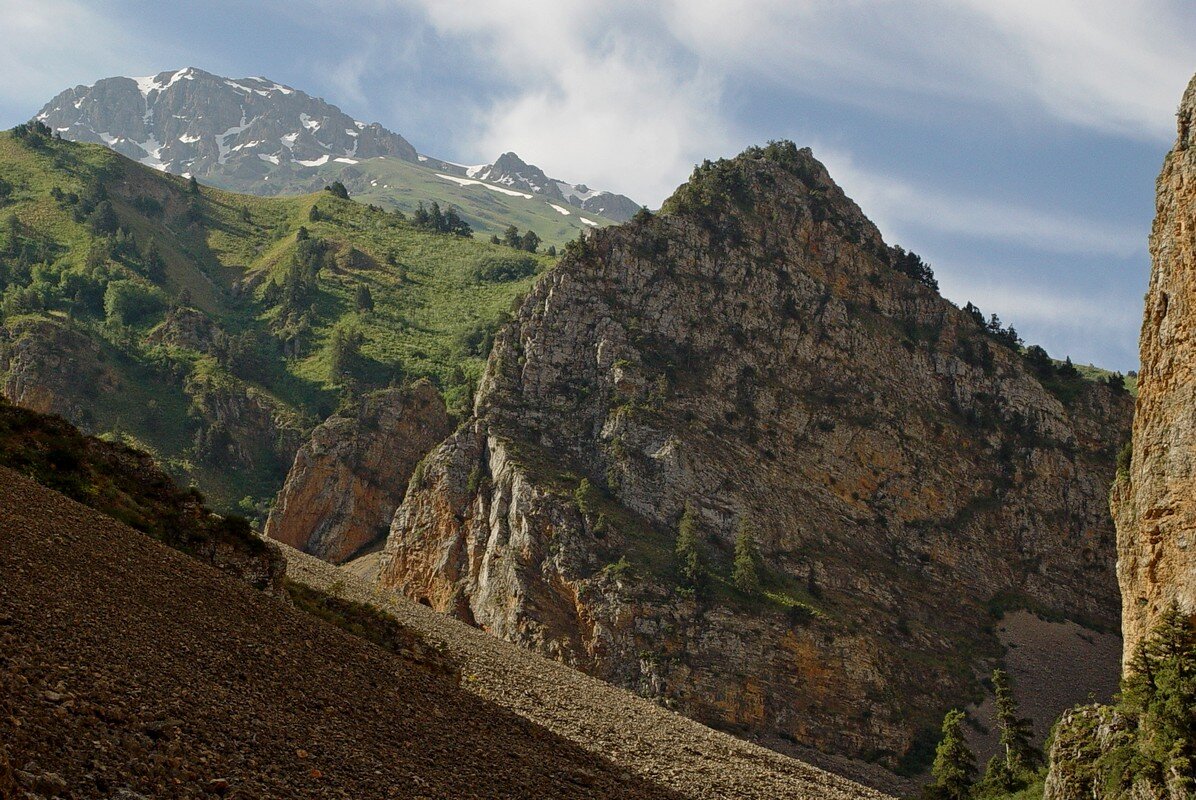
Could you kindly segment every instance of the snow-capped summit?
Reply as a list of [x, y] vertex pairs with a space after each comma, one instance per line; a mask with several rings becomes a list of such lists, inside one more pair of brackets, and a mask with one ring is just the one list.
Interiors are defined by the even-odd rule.
[[515, 190], [542, 196], [545, 200], [572, 206], [618, 221], [630, 219], [641, 207], [627, 196], [605, 191], [590, 190], [585, 184], [572, 184], [548, 177], [543, 170], [524, 161], [515, 152], [505, 152], [492, 164], [465, 167], [447, 162], [439, 162], [445, 169], [472, 179], [508, 187]]
[[287, 166], [294, 170], [309, 169], [335, 159], [354, 160], [384, 155], [415, 161], [415, 149], [402, 137], [378, 125], [358, 122], [323, 100], [262, 77], [228, 79], [191, 67], [144, 77], [114, 77], [64, 91], [48, 103], [36, 117], [69, 139], [102, 143], [137, 161], [178, 174], [187, 173], [200, 176], [248, 177], [273, 167]]

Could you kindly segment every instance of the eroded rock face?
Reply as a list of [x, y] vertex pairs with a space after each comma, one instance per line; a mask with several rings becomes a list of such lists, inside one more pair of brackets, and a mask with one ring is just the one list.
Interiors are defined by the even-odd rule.
[[[1074, 381], [1067, 392], [1049, 392], [1017, 353], [993, 340], [973, 318], [893, 268], [895, 254], [811, 154], [789, 146], [773, 146], [700, 171], [657, 215], [593, 235], [536, 285], [512, 325], [499, 335], [471, 419], [432, 453], [397, 511], [381, 564], [379, 582], [516, 642], [665, 703], [701, 721], [783, 749], [795, 743], [894, 766], [915, 752], [951, 705], [964, 705], [975, 688], [975, 668], [999, 653], [991, 629], [993, 605], [1031, 604], [1113, 628], [1118, 620], [1113, 528], [1105, 505], [1116, 447], [1129, 433], [1130, 399], [1108, 387]], [[710, 575], [707, 588], [692, 597], [680, 592], [673, 548], [678, 520], [687, 502], [694, 506]], [[762, 558], [765, 592], [751, 597], [730, 587], [735, 526], [750, 517]]]
[[334, 415], [314, 430], [309, 441], [298, 450], [292, 467], [265, 528], [267, 536], [330, 561], [341, 563], [384, 538], [416, 464], [451, 430], [442, 397], [430, 383], [422, 381], [407, 389], [390, 389], [374, 393], [359, 400], [351, 415]]
[[1123, 602], [1124, 661], [1128, 662], [1160, 613], [1174, 602], [1189, 614], [1196, 613], [1196, 365], [1196, 242], [1193, 238], [1196, 213], [1196, 85], [1194, 77], [1180, 105], [1178, 141], [1166, 159], [1157, 183], [1157, 212], [1150, 239], [1152, 269], [1140, 342], [1139, 392], [1133, 426], [1132, 461], [1119, 475], [1111, 496], [1118, 534], [1118, 570]]
[[108, 364], [102, 349], [93, 341], [68, 327], [46, 320], [27, 318], [14, 321], [0, 328], [0, 376], [3, 395], [12, 402], [42, 413], [56, 414], [85, 429], [89, 427], [85, 396], [115, 392], [119, 384], [118, 375]]

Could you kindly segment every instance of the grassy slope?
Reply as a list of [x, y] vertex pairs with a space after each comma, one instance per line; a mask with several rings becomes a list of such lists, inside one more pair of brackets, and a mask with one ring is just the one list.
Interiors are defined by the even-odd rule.
[[[457, 343], [462, 334], [478, 326], [492, 326], [535, 278], [499, 283], [476, 283], [471, 274], [481, 258], [511, 256], [510, 249], [416, 229], [395, 216], [323, 193], [281, 199], [239, 195], [204, 187], [196, 201], [181, 180], [147, 169], [99, 146], [48, 141], [36, 148], [0, 133], [0, 179], [16, 188], [6, 201], [0, 201], [0, 222], [16, 217], [22, 247], [44, 242], [31, 267], [18, 265], [5, 226], [0, 230], [0, 286], [5, 296], [35, 288], [45, 309], [16, 309], [7, 302], [4, 322], [11, 330], [28, 330], [48, 321], [98, 344], [119, 388], [111, 393], [79, 389], [88, 428], [99, 433], [116, 431], [151, 451], [180, 477], [194, 479], [222, 510], [248, 495], [258, 502], [272, 498], [282, 479], [277, 463], [240, 468], [198, 464], [191, 451], [197, 427], [188, 381], [198, 380], [265, 397], [288, 424], [304, 431], [332, 409], [345, 388], [329, 376], [327, 343], [338, 326], [360, 331], [367, 372], [357, 389], [364, 391], [400, 375], [430, 377], [441, 387], [452, 409], [464, 411], [472, 382], [481, 373], [483, 353], [468, 353]], [[270, 344], [270, 321], [275, 311], [261, 299], [268, 280], [282, 280], [291, 262], [300, 225], [327, 241], [332, 252], [355, 246], [369, 258], [358, 267], [325, 267], [318, 277], [317, 314], [308, 344], [297, 357], [287, 358], [270, 346], [262, 354], [263, 365], [250, 376], [237, 376], [214, 356], [175, 346], [150, 346], [145, 337], [162, 321], [165, 307], [185, 289], [192, 302], [228, 334], [253, 333]], [[136, 238], [132, 254], [107, 258], [102, 266], [88, 263], [88, 253], [103, 240], [86, 221], [75, 220], [72, 206], [49, 195], [53, 188], [85, 195], [94, 184], [103, 184], [121, 225]], [[72, 282], [82, 278], [103, 288], [115, 280], [130, 280], [162, 295], [163, 308], [133, 325], [116, 325], [97, 308], [84, 309], [72, 300]], [[140, 261], [151, 239], [165, 261], [165, 279], [147, 280]], [[376, 309], [367, 314], [356, 311], [355, 294], [360, 284], [369, 286]], [[202, 211], [202, 225], [188, 225], [182, 217], [194, 199]], [[136, 200], [149, 196], [163, 203], [163, 213], [145, 213]], [[317, 203], [325, 219], [309, 222], [309, 210]], [[541, 271], [552, 262], [546, 257], [536, 258]], [[388, 254], [400, 267], [388, 266]]]
[[[604, 217], [567, 206], [568, 215], [562, 215], [541, 198], [514, 197], [479, 185], [462, 186], [439, 177], [435, 170], [395, 158], [372, 158], [350, 165], [332, 161], [316, 169], [316, 178], [304, 177], [282, 182], [283, 191], [290, 192], [316, 188], [337, 179], [345, 182], [356, 200], [409, 214], [421, 203], [439, 202], [442, 207], [456, 206], [474, 229], [479, 239], [488, 239], [491, 234], [500, 234], [512, 223], [522, 230], [532, 229], [540, 235], [545, 245], [554, 244], [559, 248], [568, 241], [577, 238], [581, 230], [588, 227], [579, 220], [583, 217], [602, 226], [617, 224]], [[260, 191], [269, 166], [263, 163], [260, 177], [241, 180], [220, 179], [220, 185], [241, 191]], [[277, 183], [285, 176], [275, 173], [268, 180]]]

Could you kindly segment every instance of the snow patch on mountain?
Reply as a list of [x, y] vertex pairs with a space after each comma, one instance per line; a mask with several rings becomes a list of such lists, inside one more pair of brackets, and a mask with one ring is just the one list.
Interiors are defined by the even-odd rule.
[[526, 199], [533, 199], [533, 195], [516, 191], [477, 180], [473, 180], [445, 174], [441, 173], [436, 173], [437, 177], [464, 186], [477, 185], [509, 196], [522, 197]]

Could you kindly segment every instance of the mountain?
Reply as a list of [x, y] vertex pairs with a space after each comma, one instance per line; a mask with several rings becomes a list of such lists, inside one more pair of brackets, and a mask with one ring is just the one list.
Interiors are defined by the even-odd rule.
[[194, 482], [220, 509], [263, 518], [304, 440], [346, 400], [423, 378], [433, 382], [451, 414], [466, 412], [495, 327], [551, 259], [416, 226], [396, 216], [325, 192], [290, 198], [262, 198], [196, 186], [95, 145], [60, 141], [24, 127], [0, 137], [0, 391], [13, 402], [63, 416], [86, 431], [138, 444], [185, 484]]
[[323, 100], [263, 78], [226, 79], [191, 67], [142, 78], [114, 77], [64, 91], [48, 102], [36, 118], [71, 140], [100, 143], [146, 165], [177, 174], [262, 178], [263, 165], [307, 169], [337, 158], [350, 160], [387, 156], [415, 161], [415, 149], [402, 137], [374, 124], [358, 122]]
[[[921, 259], [889, 244], [809, 152], [783, 142], [698, 168], [661, 211], [575, 243], [536, 285], [496, 340], [471, 415], [414, 473], [382, 554], [379, 583], [502, 637], [656, 700], [693, 718], [787, 752], [800, 744], [914, 775], [928, 765], [944, 712], [985, 696], [979, 678], [1002, 661], [994, 626], [1004, 611], [1021, 607], [1107, 631], [1119, 623], [1114, 534], [1106, 503], [1117, 450], [1128, 435], [1132, 400], [1120, 384], [1090, 382], [1035, 347], [1020, 349], [1014, 334], [942, 299]], [[1057, 663], [1055, 681], [1076, 678]]]
[[[628, 197], [605, 191], [592, 190], [584, 184], [571, 185], [563, 181], [550, 178], [538, 167], [526, 163], [513, 152], [506, 152], [491, 164], [466, 167], [421, 156], [422, 161], [435, 163], [437, 167], [458, 175], [488, 183], [506, 186], [521, 192], [529, 192], [559, 203], [573, 206], [620, 222], [630, 220], [641, 207]], [[556, 211], [568, 215], [568, 210], [557, 206]]]
[[[113, 77], [63, 91], [43, 107], [36, 118], [69, 140], [103, 144], [140, 163], [179, 175], [194, 175], [205, 183], [237, 191], [269, 196], [317, 191], [332, 180], [341, 180], [354, 195], [368, 195], [369, 202], [411, 213], [419, 202], [457, 205], [479, 232], [500, 233], [509, 224], [535, 229], [546, 243], [562, 244], [582, 230], [630, 218], [640, 207], [626, 197], [544, 178], [540, 190], [516, 176], [520, 169], [529, 176], [544, 174], [507, 153], [493, 167], [513, 157], [518, 169], [498, 168], [490, 178], [465, 175], [470, 169], [418, 154], [408, 141], [378, 124], [357, 121], [324, 100], [264, 78], [226, 78], [190, 67], [143, 78]], [[577, 210], [593, 215], [582, 222]], [[393, 161], [407, 167], [396, 172]]]

